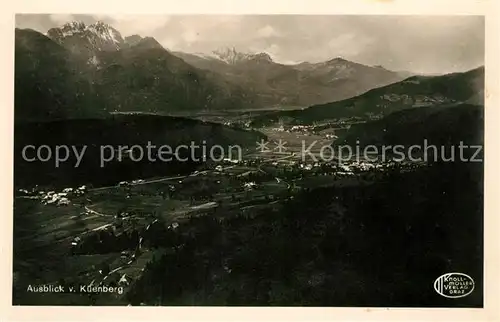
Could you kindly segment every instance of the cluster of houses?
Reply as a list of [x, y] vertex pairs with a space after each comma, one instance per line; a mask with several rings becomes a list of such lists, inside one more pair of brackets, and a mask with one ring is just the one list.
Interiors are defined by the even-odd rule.
[[292, 133], [292, 132], [296, 133], [309, 134], [310, 130], [314, 127], [310, 125], [294, 125], [290, 127], [288, 126], [280, 125], [279, 127], [273, 128], [273, 131], [279, 132], [283, 132]]
[[[363, 161], [351, 161], [353, 162], [338, 164], [328, 164], [330, 165], [319, 163], [320, 162], [310, 163], [302, 162], [293, 164], [302, 170], [307, 171], [311, 171], [315, 169], [324, 169], [326, 165], [330, 169], [337, 174], [344, 175], [353, 175], [356, 173], [369, 171], [374, 170], [383, 171], [394, 166], [395, 166], [396, 162], [374, 163]], [[399, 163], [397, 164], [405, 166], [403, 165], [405, 164]]]
[[225, 158], [223, 160], [224, 165], [225, 164], [236, 164], [240, 163], [240, 160], [237, 159]]
[[334, 134], [330, 133], [326, 133], [328, 134], [325, 134], [325, 138], [327, 139], [331, 139], [333, 140], [338, 138], [338, 136]]
[[[223, 164], [226, 165], [235, 165], [240, 163], [240, 160], [236, 159], [224, 158], [223, 160]], [[218, 165], [215, 167], [215, 171], [220, 172], [222, 172], [224, 169], [222, 165]], [[195, 174], [197, 173], [196, 171]]]
[[54, 204], [58, 206], [66, 206], [70, 204], [70, 200], [67, 197], [68, 193], [64, 192], [57, 193], [53, 191], [50, 191], [41, 197], [41, 203], [45, 205]]
[[288, 132], [292, 132], [307, 133], [313, 128], [312, 126], [300, 125], [293, 125], [288, 131]]
[[136, 179], [138, 180], [133, 180], [129, 182], [130, 181], [122, 181], [118, 183], [119, 188], [120, 187], [124, 187], [134, 185], [142, 184], [146, 181], [142, 179]]
[[43, 205], [49, 205], [66, 206], [71, 203], [69, 198], [82, 195], [87, 191], [87, 187], [84, 185], [77, 188], [66, 188], [61, 191], [63, 192], [47, 191], [49, 192], [39, 191], [38, 193], [40, 200]]
[[245, 190], [249, 191], [255, 189], [257, 186], [258, 185], [254, 182], [247, 182], [243, 184], [244, 191]]

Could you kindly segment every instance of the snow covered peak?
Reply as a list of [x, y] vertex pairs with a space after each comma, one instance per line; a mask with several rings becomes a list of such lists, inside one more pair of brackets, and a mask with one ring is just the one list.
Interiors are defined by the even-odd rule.
[[51, 37], [68, 37], [73, 35], [79, 33], [83, 32], [86, 28], [86, 26], [84, 22], [78, 21], [73, 21], [63, 25], [62, 27], [58, 28], [53, 28], [48, 31], [48, 35]]
[[247, 61], [254, 60], [263, 60], [267, 61], [272, 62], [272, 58], [266, 53], [258, 53], [256, 54], [239, 52], [234, 48], [227, 48], [223, 49], [220, 49], [213, 52], [214, 57], [225, 62], [229, 64], [234, 64]]
[[73, 22], [66, 23], [62, 28], [67, 30], [69, 31], [73, 30], [78, 31], [83, 31], [86, 27], [85, 23], [81, 21], [71, 21]]
[[120, 49], [124, 42], [124, 41], [120, 33], [115, 29], [109, 25], [101, 21], [88, 25], [80, 21], [73, 21], [66, 24], [59, 28], [53, 28], [48, 31], [47, 35], [53, 40], [66, 47], [71, 47], [70, 50], [80, 50], [79, 45], [89, 48], [99, 51], [114, 50]]
[[237, 63], [241, 61], [248, 60], [249, 56], [251, 56], [251, 54], [243, 53], [239, 52], [234, 48], [226, 48], [224, 49], [220, 49], [213, 51], [214, 56], [220, 60], [221, 60], [229, 64], [233, 64]]
[[96, 35], [106, 42], [115, 44], [117, 48], [121, 45], [124, 41], [120, 33], [115, 29], [109, 25], [99, 21], [94, 24], [90, 25], [86, 28], [87, 31], [92, 33]]

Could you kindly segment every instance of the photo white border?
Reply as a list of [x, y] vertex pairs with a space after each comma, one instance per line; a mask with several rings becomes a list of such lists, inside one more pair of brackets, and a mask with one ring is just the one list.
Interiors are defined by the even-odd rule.
[[[79, 1], [61, 0], [19, 0], [3, 3], [0, 20], [2, 45], [0, 61], [2, 72], [0, 76], [1, 104], [2, 154], [0, 166], [2, 170], [0, 199], [4, 217], [1, 227], [2, 250], [3, 260], [1, 266], [1, 297], [0, 320], [17, 321], [77, 321], [100, 320], [108, 321], [197, 320], [222, 321], [276, 320], [297, 321], [340, 320], [359, 321], [370, 320], [391, 321], [395, 320], [426, 321], [492, 321], [500, 319], [499, 274], [499, 221], [500, 211], [498, 194], [500, 185], [495, 167], [500, 164], [496, 139], [500, 138], [499, 95], [499, 11], [500, 1], [494, 0], [339, 0], [208, 0], [158, 1], [144, 0], [140, 1], [94, 0]], [[186, 308], [174, 307], [46, 307], [12, 306], [12, 274], [13, 194], [12, 190], [13, 174], [13, 125], [14, 33], [16, 13], [45, 13], [172, 14], [302, 14], [441, 15], [486, 15], [486, 30], [485, 143], [485, 216], [484, 220], [485, 248], [485, 257], [484, 309], [458, 309], [346, 308], [310, 308], [190, 307]]]

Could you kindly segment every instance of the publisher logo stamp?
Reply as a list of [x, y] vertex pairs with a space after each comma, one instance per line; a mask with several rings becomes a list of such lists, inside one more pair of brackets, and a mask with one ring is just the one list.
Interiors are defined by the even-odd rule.
[[466, 274], [460, 273], [446, 273], [437, 278], [434, 283], [434, 288], [436, 292], [442, 296], [449, 298], [459, 298], [464, 297], [472, 293], [473, 289], [474, 291], [475, 284], [472, 278]]

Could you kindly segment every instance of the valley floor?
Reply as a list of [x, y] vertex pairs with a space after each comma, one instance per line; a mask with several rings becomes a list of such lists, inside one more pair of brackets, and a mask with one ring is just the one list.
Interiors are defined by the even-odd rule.
[[[189, 175], [138, 180], [113, 186], [86, 189], [84, 194], [68, 193], [69, 205], [43, 202], [44, 196], [58, 194], [45, 191], [15, 195], [13, 305], [274, 305], [369, 306], [461, 306], [476, 307], [482, 305], [482, 203], [480, 187], [470, 182], [474, 169], [464, 166], [438, 168], [422, 164], [366, 163], [352, 162], [342, 169], [333, 163], [302, 161], [298, 153], [301, 140], [326, 140], [319, 137], [268, 131], [270, 141], [288, 141], [288, 150], [282, 153], [257, 151], [247, 154], [242, 161], [207, 165]], [[462, 271], [474, 277], [478, 284], [474, 294], [458, 301], [440, 297], [432, 288], [433, 280], [447, 271]], [[29, 286], [64, 286], [65, 293], [39, 293], [30, 291]], [[455, 181], [443, 175], [444, 171], [451, 171]]]

